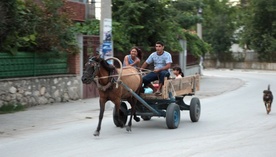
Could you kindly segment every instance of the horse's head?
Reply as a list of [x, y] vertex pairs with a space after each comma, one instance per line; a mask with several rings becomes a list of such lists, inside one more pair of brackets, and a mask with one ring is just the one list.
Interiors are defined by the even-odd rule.
[[86, 84], [90, 84], [93, 80], [94, 82], [94, 79], [97, 75], [99, 70], [100, 64], [100, 58], [99, 60], [98, 56], [93, 56], [95, 57], [90, 57], [88, 62], [85, 65], [85, 70], [84, 70], [82, 78], [81, 78], [83, 83]]

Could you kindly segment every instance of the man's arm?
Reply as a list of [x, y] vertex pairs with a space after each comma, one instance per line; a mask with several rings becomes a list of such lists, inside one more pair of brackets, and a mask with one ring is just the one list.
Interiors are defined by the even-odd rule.
[[160, 72], [161, 71], [170, 69], [171, 65], [171, 63], [167, 63], [165, 66], [159, 69], [154, 70], [154, 72]]
[[148, 65], [146, 61], [145, 61], [141, 67], [141, 69], [143, 69], [147, 68]]

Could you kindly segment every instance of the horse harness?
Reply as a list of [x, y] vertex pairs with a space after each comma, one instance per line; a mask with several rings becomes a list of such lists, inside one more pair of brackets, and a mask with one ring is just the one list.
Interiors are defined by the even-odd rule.
[[90, 64], [92, 64], [93, 68], [94, 68], [94, 72], [92, 74], [92, 80], [96, 85], [98, 89], [102, 91], [111, 90], [113, 89], [113, 85], [116, 84], [116, 89], [118, 86], [117, 81], [118, 77], [116, 68], [113, 69], [115, 70], [109, 71], [108, 77], [107, 75], [108, 79], [108, 83], [106, 85], [102, 85], [99, 83], [99, 79], [102, 79], [106, 77], [100, 77], [96, 76], [100, 69], [100, 63], [93, 60], [89, 60]]

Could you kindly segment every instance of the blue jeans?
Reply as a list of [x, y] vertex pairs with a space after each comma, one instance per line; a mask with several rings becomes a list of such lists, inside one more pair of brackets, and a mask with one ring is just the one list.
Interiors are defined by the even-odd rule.
[[168, 70], [165, 70], [161, 71], [159, 73], [151, 72], [144, 76], [143, 79], [144, 87], [151, 83], [152, 81], [159, 80], [159, 84], [163, 84], [162, 85], [164, 84], [164, 79], [165, 77], [169, 77], [170, 75], [169, 71]]

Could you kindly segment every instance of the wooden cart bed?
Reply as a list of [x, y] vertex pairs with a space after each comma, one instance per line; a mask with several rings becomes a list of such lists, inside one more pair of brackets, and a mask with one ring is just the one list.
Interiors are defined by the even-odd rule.
[[140, 96], [141, 98], [146, 99], [170, 99], [170, 92], [174, 98], [176, 96], [181, 96], [191, 94], [191, 95], [195, 94], [195, 92], [199, 90], [200, 86], [200, 76], [198, 75], [190, 75], [192, 76], [188, 76], [178, 79], [165, 79], [164, 84], [162, 88], [162, 95], [158, 96], [154, 94], [149, 94], [141, 93]]

